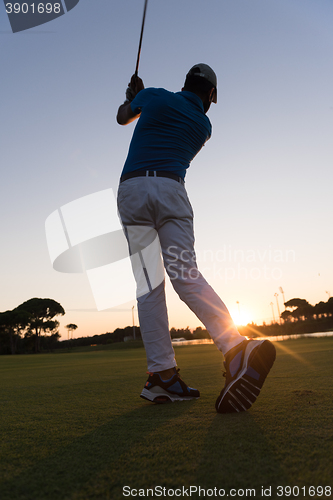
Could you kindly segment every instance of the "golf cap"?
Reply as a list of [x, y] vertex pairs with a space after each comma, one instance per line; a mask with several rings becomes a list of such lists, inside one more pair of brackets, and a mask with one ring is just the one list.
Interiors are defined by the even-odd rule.
[[202, 77], [209, 81], [215, 88], [216, 89], [214, 94], [213, 101], [215, 103], [217, 103], [217, 77], [215, 73], [212, 68], [208, 65], [203, 63], [199, 63], [199, 64], [194, 65], [189, 71], [186, 76], [190, 76], [193, 75]]

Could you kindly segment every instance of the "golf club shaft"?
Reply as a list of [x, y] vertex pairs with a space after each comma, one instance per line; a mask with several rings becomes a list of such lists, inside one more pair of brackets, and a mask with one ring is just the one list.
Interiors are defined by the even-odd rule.
[[147, 6], [148, 0], [145, 0], [143, 16], [141, 31], [140, 39], [139, 44], [137, 59], [135, 73], [136, 77], [138, 75], [138, 71], [140, 58], [142, 41], [144, 28], [146, 13]]

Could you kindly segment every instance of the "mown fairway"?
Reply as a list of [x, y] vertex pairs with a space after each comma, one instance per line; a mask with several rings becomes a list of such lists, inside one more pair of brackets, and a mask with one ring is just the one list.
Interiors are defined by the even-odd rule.
[[[309, 494], [309, 486], [332, 486], [333, 436], [333, 338], [296, 340], [277, 343], [277, 360], [255, 405], [246, 414], [218, 415], [213, 405], [222, 385], [222, 356], [213, 345], [177, 347], [176, 354], [182, 377], [190, 385], [199, 389], [202, 395], [200, 400], [167, 405], [155, 405], [138, 398], [147, 375], [144, 349], [121, 349], [22, 356], [4, 356], [0, 358], [1, 451], [0, 474], [0, 500], [122, 499], [124, 485], [137, 489], [162, 486], [175, 489], [197, 485], [207, 489], [225, 489], [226, 494], [232, 489], [256, 489], [256, 498], [262, 498], [261, 487], [272, 487], [271, 498], [287, 498], [287, 494], [278, 497], [278, 485], [299, 486], [299, 494], [290, 498], [320, 498]], [[329, 489], [325, 490], [321, 498], [330, 498]], [[200, 498], [194, 492], [191, 498]], [[241, 493], [233, 498], [241, 498]]]

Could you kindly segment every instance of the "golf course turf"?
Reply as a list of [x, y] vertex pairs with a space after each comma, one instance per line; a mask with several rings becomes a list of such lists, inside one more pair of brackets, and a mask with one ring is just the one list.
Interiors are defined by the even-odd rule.
[[[277, 358], [257, 401], [249, 411], [238, 414], [217, 414], [213, 405], [225, 381], [222, 375], [222, 356], [213, 345], [181, 346], [175, 348], [180, 374], [187, 384], [200, 390], [200, 400], [162, 405], [155, 405], [141, 399], [139, 395], [146, 380], [146, 364], [144, 348], [115, 348], [78, 352], [74, 350], [62, 353], [0, 357], [0, 403], [1, 409], [0, 500], [66, 500], [135, 498], [149, 498], [189, 497], [191, 486], [206, 490], [206, 497], [191, 489], [191, 498], [220, 498], [212, 493], [224, 490], [226, 496], [237, 498], [263, 498], [262, 487], [273, 498], [333, 498], [332, 464], [333, 460], [333, 337], [276, 342]], [[146, 490], [157, 488], [162, 494], [154, 496]], [[289, 496], [288, 486], [295, 489]]]

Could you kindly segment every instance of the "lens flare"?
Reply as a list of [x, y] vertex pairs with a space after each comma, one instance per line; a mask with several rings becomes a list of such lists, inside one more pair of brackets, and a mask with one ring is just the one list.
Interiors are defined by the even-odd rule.
[[230, 313], [234, 322], [236, 326], [245, 326], [253, 321], [250, 313], [248, 311], [244, 310], [239, 310], [235, 309]]

